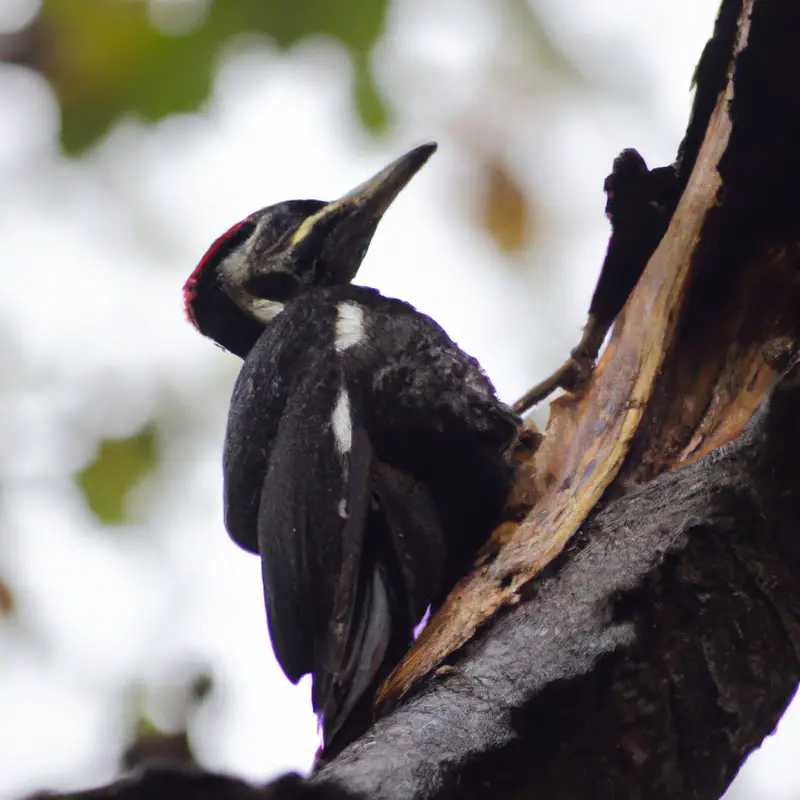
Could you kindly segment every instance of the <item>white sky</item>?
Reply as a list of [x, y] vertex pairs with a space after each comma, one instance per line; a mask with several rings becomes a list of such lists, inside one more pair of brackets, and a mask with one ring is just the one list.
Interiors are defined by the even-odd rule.
[[[671, 162], [688, 117], [690, 74], [716, 14], [716, 0], [680, 0], [659, 4], [621, 0], [541, 1], [552, 29], [582, 66], [599, 79], [627, 87], [628, 98], [650, 97], [644, 108], [623, 96], [556, 98], [547, 119], [522, 120], [498, 145], [524, 179], [537, 182], [554, 230], [537, 255], [549, 269], [510, 271], [490, 241], [472, 225], [468, 186], [475, 173], [452, 134], [452, 122], [477, 102], [472, 81], [496, 55], [503, 31], [491, 0], [397, 0], [375, 65], [402, 121], [386, 140], [372, 142], [351, 118], [348, 60], [328, 41], [307, 42], [282, 56], [263, 46], [223, 57], [213, 96], [204, 115], [171, 118], [153, 127], [122, 123], [87, 159], [67, 163], [57, 155], [57, 107], [46, 83], [21, 68], [0, 67], [0, 274], [4, 278], [0, 302], [0, 574], [11, 576], [20, 610], [18, 624], [0, 623], [0, 798], [36, 789], [85, 786], [113, 779], [120, 744], [120, 686], [138, 678], [161, 682], [188, 660], [212, 664], [218, 690], [191, 726], [196, 751], [205, 765], [258, 779], [309, 766], [318, 742], [306, 682], [291, 687], [272, 658], [264, 617], [258, 560], [233, 547], [222, 529], [220, 455], [228, 397], [239, 363], [198, 336], [184, 321], [180, 298], [182, 283], [210, 242], [233, 222], [262, 205], [294, 197], [334, 198], [414, 144], [436, 138], [441, 149], [399, 199], [382, 224], [358, 281], [412, 302], [438, 320], [481, 363], [509, 402], [560, 360], [577, 338], [607, 240], [601, 183], [619, 149], [636, 145], [651, 165]], [[97, 438], [131, 434], [155, 414], [162, 439], [162, 471], [139, 488], [136, 522], [110, 533], [96, 524], [70, 474], [91, 459]], [[791, 710], [742, 776], [741, 797], [788, 798], [800, 783], [800, 712]], [[500, 97], [479, 120], [478, 133], [490, 138], [505, 108]], [[8, 7], [20, 16], [27, 4], [17, 0]]]

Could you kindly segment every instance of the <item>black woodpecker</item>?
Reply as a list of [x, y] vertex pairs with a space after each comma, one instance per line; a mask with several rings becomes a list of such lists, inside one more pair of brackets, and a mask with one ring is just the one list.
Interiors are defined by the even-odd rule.
[[353, 191], [331, 203], [311, 200], [283, 202], [255, 212], [215, 241], [184, 286], [187, 315], [200, 332], [245, 360], [231, 399], [224, 454], [225, 526], [236, 544], [261, 556], [268, 624], [276, 657], [291, 682], [310, 672], [313, 677], [313, 705], [323, 724], [323, 757], [331, 757], [370, 724], [375, 691], [410, 646], [414, 630], [429, 606], [436, 607], [465, 572], [499, 516], [513, 478], [512, 451], [519, 419], [501, 402], [477, 361], [460, 350], [437, 323], [400, 300], [387, 298], [372, 289], [351, 285], [382, 214], [435, 150], [432, 143], [410, 151]]

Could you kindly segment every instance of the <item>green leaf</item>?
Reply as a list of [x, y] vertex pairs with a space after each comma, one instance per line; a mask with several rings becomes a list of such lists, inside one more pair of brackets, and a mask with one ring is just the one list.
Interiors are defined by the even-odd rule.
[[77, 480], [90, 508], [97, 518], [107, 524], [122, 524], [127, 518], [127, 505], [131, 490], [146, 476], [156, 469], [158, 458], [156, 435], [154, 429], [149, 426], [134, 436], [126, 439], [108, 439], [100, 442], [95, 459], [77, 475]]
[[375, 85], [371, 71], [362, 65], [360, 69], [357, 62], [355, 68], [355, 81], [354, 90], [356, 106], [363, 125], [374, 133], [384, 133], [388, 127], [390, 122], [389, 112]]
[[328, 35], [341, 43], [349, 52], [355, 69], [354, 103], [365, 124], [372, 130], [382, 130], [387, 124], [387, 110], [375, 87], [368, 55], [384, 29], [387, 0], [215, 0], [201, 23], [181, 35], [171, 35], [152, 26], [145, 0], [45, 0], [36, 24], [39, 38], [48, 43], [47, 53], [35, 66], [49, 79], [62, 109], [62, 143], [65, 151], [75, 154], [87, 149], [119, 119], [130, 113], [153, 122], [169, 114], [196, 111], [209, 96], [218, 51], [233, 36], [248, 33], [264, 33], [271, 38], [284, 49], [309, 36]]

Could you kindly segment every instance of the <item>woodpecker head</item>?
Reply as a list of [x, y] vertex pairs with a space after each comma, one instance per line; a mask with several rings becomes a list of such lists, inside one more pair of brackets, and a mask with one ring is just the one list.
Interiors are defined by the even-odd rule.
[[286, 303], [306, 289], [349, 283], [354, 278], [381, 218], [391, 203], [437, 148], [431, 143], [415, 148], [389, 165], [369, 180], [337, 200], [327, 203], [315, 200], [286, 201], [257, 211], [232, 227], [212, 244], [184, 286], [186, 314], [198, 330], [231, 352], [244, 358], [270, 321], [282, 311]]

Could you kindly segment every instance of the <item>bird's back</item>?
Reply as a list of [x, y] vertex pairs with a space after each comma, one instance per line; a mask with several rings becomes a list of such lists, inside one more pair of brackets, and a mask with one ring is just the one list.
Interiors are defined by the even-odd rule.
[[370, 711], [375, 688], [410, 645], [413, 629], [430, 603], [438, 603], [467, 565], [499, 514], [513, 474], [509, 454], [516, 423], [474, 361], [457, 348], [437, 324], [408, 305], [359, 287], [342, 286], [310, 291], [290, 303], [267, 328], [245, 360], [231, 403], [225, 454], [226, 523], [231, 536], [242, 545], [261, 554], [269, 624], [276, 656], [292, 681], [310, 671], [314, 677], [314, 706], [322, 718], [326, 748], [357, 709]]

